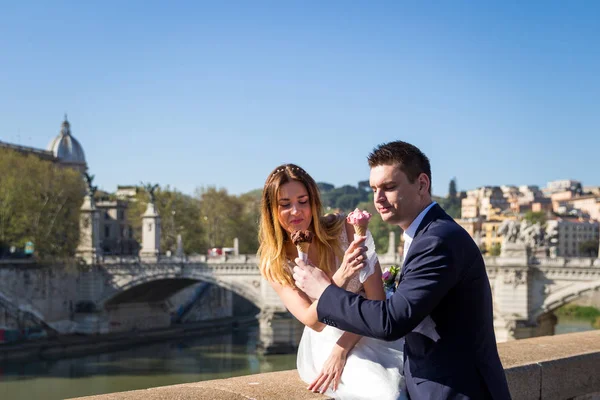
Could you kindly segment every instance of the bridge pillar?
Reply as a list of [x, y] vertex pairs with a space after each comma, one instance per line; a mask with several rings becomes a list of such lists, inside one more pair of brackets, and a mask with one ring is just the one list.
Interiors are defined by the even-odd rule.
[[557, 317], [552, 313], [548, 313], [539, 317], [537, 321], [532, 321], [515, 318], [498, 317], [494, 319], [494, 328], [497, 342], [504, 342], [541, 336], [553, 335], [555, 331], [555, 327], [557, 323]]
[[388, 249], [386, 255], [390, 257], [394, 257], [397, 254], [396, 239], [394, 230], [389, 232], [388, 243]]
[[80, 210], [80, 233], [79, 242], [76, 253], [78, 257], [85, 261], [88, 264], [94, 264], [98, 262], [102, 252], [100, 246], [100, 229], [99, 216], [92, 193], [88, 192], [84, 198], [84, 200]]
[[160, 253], [161, 227], [161, 220], [153, 202], [150, 201], [145, 212], [142, 217], [143, 221], [142, 226], [142, 247], [140, 251], [140, 258], [146, 262], [156, 262]]
[[527, 264], [526, 260], [516, 263], [514, 253], [511, 257], [498, 259], [499, 268], [493, 283], [493, 290], [495, 314], [494, 325], [497, 341], [502, 342], [520, 339], [553, 334], [557, 319], [552, 313], [547, 313], [536, 319], [530, 310], [535, 303], [533, 294], [535, 283], [534, 269]]
[[257, 316], [259, 323], [259, 337], [258, 352], [262, 354], [268, 354], [289, 353], [295, 351], [297, 348], [304, 328], [302, 324], [298, 321], [288, 312], [278, 312], [268, 308], [264, 308]]

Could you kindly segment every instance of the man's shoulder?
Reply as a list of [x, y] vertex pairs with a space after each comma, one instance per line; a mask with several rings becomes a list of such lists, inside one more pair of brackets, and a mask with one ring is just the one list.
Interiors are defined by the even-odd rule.
[[423, 238], [433, 239], [441, 243], [456, 244], [456, 243], [473, 242], [473, 240], [467, 231], [450, 217], [448, 216], [433, 219], [427, 228], [423, 231]]

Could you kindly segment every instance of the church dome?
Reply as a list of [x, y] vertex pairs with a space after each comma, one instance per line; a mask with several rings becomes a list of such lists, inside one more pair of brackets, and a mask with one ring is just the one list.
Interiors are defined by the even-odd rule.
[[47, 150], [52, 152], [54, 156], [62, 163], [77, 164], [86, 164], [85, 155], [82, 147], [78, 141], [71, 135], [70, 125], [65, 115], [65, 119], [62, 125], [60, 134], [49, 143]]

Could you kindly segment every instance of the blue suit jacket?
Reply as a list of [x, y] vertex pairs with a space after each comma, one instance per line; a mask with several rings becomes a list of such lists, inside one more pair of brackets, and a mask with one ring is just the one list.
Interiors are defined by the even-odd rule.
[[[445, 213], [440, 206], [435, 205], [428, 212], [419, 226], [407, 254], [396, 293], [387, 301], [371, 301], [330, 284], [318, 301], [317, 313], [320, 321], [343, 330], [385, 340], [395, 340], [405, 336], [405, 353], [404, 370], [408, 391], [412, 399], [511, 399], [503, 369], [498, 355], [493, 325], [492, 295], [484, 263], [479, 249], [467, 232]], [[434, 320], [439, 338], [436, 342], [430, 338], [434, 335], [425, 335], [411, 331], [428, 315]]]

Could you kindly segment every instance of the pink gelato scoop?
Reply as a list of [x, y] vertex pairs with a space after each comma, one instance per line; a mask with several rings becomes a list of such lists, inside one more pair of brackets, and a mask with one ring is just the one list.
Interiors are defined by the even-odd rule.
[[355, 210], [347, 215], [347, 222], [353, 225], [366, 226], [371, 218], [371, 214], [365, 210], [362, 211], [357, 208]]

